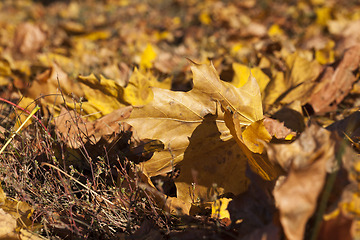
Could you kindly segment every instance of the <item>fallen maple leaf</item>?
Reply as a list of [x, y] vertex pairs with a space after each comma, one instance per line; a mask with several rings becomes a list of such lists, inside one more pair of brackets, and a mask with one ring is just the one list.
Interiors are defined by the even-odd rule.
[[[90, 114], [89, 120], [94, 120], [106, 115], [114, 111], [119, 108], [129, 105], [143, 105], [149, 102], [153, 97], [153, 93], [149, 87], [171, 88], [171, 78], [166, 78], [164, 81], [160, 82], [149, 72], [143, 74], [135, 68], [135, 69], [126, 88], [122, 87], [115, 81], [111, 79], [106, 79], [104, 76], [100, 75], [100, 80], [97, 79], [93, 73], [88, 76], [79, 76], [78, 79], [83, 90], [87, 101], [80, 104], [84, 114]], [[75, 106], [69, 106], [73, 108]]]
[[312, 93], [309, 102], [312, 106], [315, 112], [328, 111], [336, 108], [337, 106], [351, 90], [353, 83], [359, 78], [354, 75], [353, 71], [359, 68], [360, 60], [360, 44], [357, 44], [346, 51], [341, 61], [335, 70], [330, 66], [325, 69], [320, 79], [318, 84]]
[[335, 45], [335, 42], [331, 40], [330, 39], [322, 49], [316, 50], [315, 55], [316, 60], [322, 65], [329, 64], [333, 63], [335, 60], [335, 53], [333, 49]]
[[[241, 88], [237, 88], [230, 84], [220, 80], [213, 66], [200, 65], [193, 63], [192, 70], [194, 74], [194, 88], [188, 92], [174, 92], [167, 90], [154, 88], [154, 99], [148, 104], [142, 107], [135, 107], [129, 119], [124, 120], [134, 127], [138, 133], [140, 139], [158, 139], [164, 143], [165, 149], [155, 153], [151, 159], [138, 166], [150, 177], [171, 171], [177, 164], [181, 170], [180, 176], [175, 180], [178, 198], [186, 202], [197, 203], [204, 201], [211, 201], [214, 190], [221, 194], [228, 192], [238, 194], [246, 190], [248, 181], [244, 174], [246, 163], [246, 157], [243, 151], [246, 150], [246, 155], [252, 155], [251, 151], [246, 147], [258, 141], [247, 136], [250, 143], [242, 143], [241, 148], [237, 145], [228, 128], [221, 108], [237, 114], [238, 119], [236, 123], [238, 127], [251, 125], [256, 126], [263, 126], [262, 119], [263, 118], [260, 92], [256, 80], [251, 80]], [[269, 172], [262, 170], [266, 178], [272, 178], [277, 174], [273, 169]], [[260, 136], [263, 141], [270, 140]], [[251, 158], [256, 162], [255, 157]], [[256, 164], [255, 168], [260, 166]]]
[[241, 87], [237, 88], [226, 82], [221, 81], [214, 67], [212, 66], [202, 65], [192, 62], [191, 70], [192, 70], [194, 77], [193, 81], [195, 87], [203, 93], [209, 95], [210, 99], [214, 101], [219, 101], [223, 108], [239, 114], [239, 120], [241, 125], [249, 125], [254, 122], [263, 118], [260, 90], [255, 78], [250, 76], [248, 81]]
[[311, 94], [310, 90], [311, 90], [315, 83], [316, 78], [318, 77], [322, 70], [322, 66], [315, 60], [309, 61], [301, 56], [299, 52], [294, 52], [296, 53], [291, 54], [286, 57], [286, 63], [287, 71], [284, 73], [278, 72], [272, 80], [268, 84], [265, 90], [264, 105], [270, 105], [276, 102], [287, 104], [292, 102], [296, 100], [300, 100], [303, 106], [308, 100]]

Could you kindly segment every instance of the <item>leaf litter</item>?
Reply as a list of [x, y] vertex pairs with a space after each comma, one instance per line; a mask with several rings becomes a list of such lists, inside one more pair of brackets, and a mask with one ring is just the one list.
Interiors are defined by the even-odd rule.
[[[2, 156], [1, 178], [2, 188], [0, 214], [4, 224], [1, 238], [50, 238], [54, 236], [63, 238], [118, 239], [129, 237], [144, 239], [174, 238], [181, 239], [358, 239], [359, 166], [357, 153], [360, 149], [358, 122], [359, 38], [357, 32], [359, 7], [353, 2], [300, 1], [294, 4], [269, 1], [204, 1], [149, 2], [145, 1], [35, 1], [1, 2], [0, 63], [1, 99], [13, 101], [15, 109], [4, 103], [2, 108], [1, 141], [5, 143], [11, 134], [27, 117], [21, 109], [33, 109], [38, 103], [42, 108], [36, 120], [27, 122], [28, 128], [17, 135]], [[51, 137], [45, 135], [37, 120], [51, 130]]]

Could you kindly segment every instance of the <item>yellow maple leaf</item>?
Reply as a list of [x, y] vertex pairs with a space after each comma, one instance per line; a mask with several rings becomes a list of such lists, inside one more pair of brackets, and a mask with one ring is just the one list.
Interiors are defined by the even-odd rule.
[[323, 68], [318, 62], [317, 60], [310, 61], [305, 58], [301, 56], [299, 52], [296, 52], [291, 54], [286, 57], [286, 65], [287, 69], [285, 73], [283, 72], [277, 72], [268, 84], [264, 92], [265, 93], [264, 100], [264, 105], [270, 105], [276, 102], [287, 104], [292, 102], [296, 100], [300, 101], [302, 105], [306, 103], [309, 99], [311, 94], [311, 90], [315, 83], [316, 78], [318, 77], [321, 72]]
[[152, 75], [150, 71], [143, 74], [137, 69], [135, 68], [134, 72], [131, 77], [128, 85], [125, 89], [112, 79], [108, 79], [101, 75], [99, 81], [93, 73], [87, 76], [79, 76], [78, 79], [87, 101], [80, 103], [75, 106], [73, 105], [70, 107], [79, 109], [81, 107], [83, 115], [89, 115], [89, 120], [95, 120], [112, 112], [115, 110], [128, 105], [143, 105], [152, 100], [153, 96], [152, 87], [171, 88], [171, 78], [167, 78], [163, 81], [159, 82], [156, 77]]
[[[256, 80], [249, 81], [241, 88], [237, 88], [230, 84], [220, 80], [214, 66], [201, 65], [193, 63], [191, 68], [194, 75], [194, 88], [188, 92], [175, 92], [163, 89], [153, 88], [154, 94], [154, 99], [146, 105], [141, 107], [135, 107], [129, 119], [124, 120], [133, 126], [141, 139], [157, 139], [164, 143], [165, 148], [156, 152], [150, 160], [139, 164], [139, 169], [144, 169], [149, 178], [172, 170], [176, 164], [181, 168], [180, 176], [176, 179], [177, 197], [186, 202], [195, 204], [204, 201], [211, 201], [214, 191], [220, 194], [227, 192], [238, 194], [247, 189], [248, 181], [245, 175], [247, 156], [252, 158], [250, 163], [258, 161], [258, 157], [253, 155], [243, 142], [237, 143], [228, 127], [221, 108], [230, 109], [238, 116], [237, 128], [245, 127], [253, 124], [263, 118], [260, 90]], [[270, 179], [274, 177], [273, 169], [267, 173], [267, 169], [261, 171], [266, 179]], [[250, 145], [256, 144], [254, 139], [249, 138]], [[254, 168], [261, 167], [262, 163], [253, 166]], [[212, 183], [218, 183], [215, 190]]]

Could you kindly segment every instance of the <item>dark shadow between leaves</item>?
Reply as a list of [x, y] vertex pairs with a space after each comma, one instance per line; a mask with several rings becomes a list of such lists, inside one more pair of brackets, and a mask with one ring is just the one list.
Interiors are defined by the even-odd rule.
[[[217, 115], [206, 115], [203, 121], [193, 132], [189, 140], [190, 142], [184, 154], [184, 158], [178, 165], [182, 171], [177, 182], [183, 182], [190, 186], [208, 186], [207, 193], [192, 199], [193, 203], [201, 203], [205, 201], [213, 200], [220, 195], [230, 191], [237, 194], [246, 190], [249, 183], [245, 175], [245, 171], [246, 161], [242, 160], [247, 159], [234, 139], [230, 137], [230, 133], [220, 132], [216, 121]], [[194, 197], [194, 189], [189, 189], [187, 193], [192, 197]], [[226, 134], [229, 134], [229, 140], [225, 141], [222, 140]], [[219, 191], [219, 189], [225, 189], [226, 192]]]
[[[275, 185], [275, 181], [267, 181], [263, 179], [258, 175], [252, 171], [247, 163], [246, 175], [251, 182], [247, 191], [241, 194], [236, 196], [229, 204], [227, 208], [229, 212], [232, 224], [232, 228], [238, 229], [239, 236], [249, 234], [255, 231], [264, 227], [272, 222], [274, 214], [276, 210], [273, 197], [271, 193]], [[237, 223], [238, 220], [241, 220], [241, 223]]]

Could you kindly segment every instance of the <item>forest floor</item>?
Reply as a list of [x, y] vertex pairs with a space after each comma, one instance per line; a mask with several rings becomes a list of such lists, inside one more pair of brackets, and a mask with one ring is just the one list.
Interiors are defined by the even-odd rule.
[[262, 0], [226, 1], [208, 0], [132, 0], [6, 0], [0, 2], [0, 146], [0, 239], [293, 239], [359, 239], [360, 195], [358, 153], [360, 149], [360, 4], [356, 1], [324, 0], [290, 1]]

